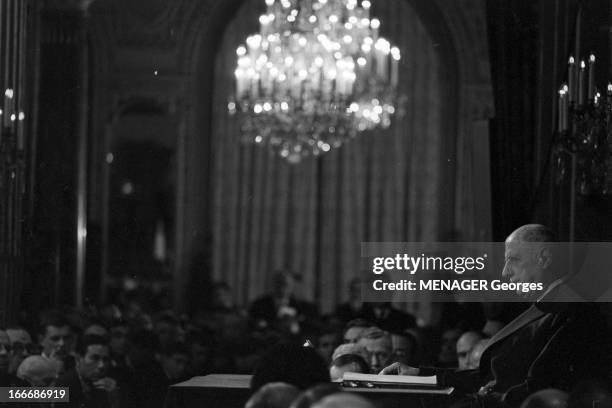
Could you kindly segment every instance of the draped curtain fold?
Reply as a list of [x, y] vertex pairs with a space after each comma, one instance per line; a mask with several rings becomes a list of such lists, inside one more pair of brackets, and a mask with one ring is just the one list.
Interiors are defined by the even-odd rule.
[[233, 88], [236, 48], [251, 33], [258, 31], [257, 17], [262, 10], [263, 0], [246, 0], [226, 30], [215, 63], [215, 79], [213, 127], [213, 262], [213, 278], [228, 282], [233, 289], [238, 302], [243, 305], [269, 290], [271, 274], [278, 269], [290, 269], [303, 278], [298, 296], [316, 302], [322, 311], [328, 312], [345, 297], [349, 281], [361, 272], [360, 243], [368, 241], [433, 241], [438, 239], [440, 192], [450, 180], [443, 180], [440, 171], [440, 149], [442, 143], [455, 143], [454, 135], [441, 135], [442, 105], [456, 102], [441, 99], [440, 57], [428, 32], [407, 1], [388, 0], [375, 2], [373, 13], [381, 19], [381, 34], [401, 48], [400, 91], [407, 97], [401, 115], [395, 115], [390, 129], [368, 132], [317, 159], [309, 158], [296, 165], [289, 164], [261, 147], [239, 143], [240, 128], [235, 119], [225, 112]]

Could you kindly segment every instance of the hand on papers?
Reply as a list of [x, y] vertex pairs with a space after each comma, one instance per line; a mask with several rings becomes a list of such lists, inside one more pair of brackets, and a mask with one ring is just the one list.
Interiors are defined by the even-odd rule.
[[419, 374], [420, 369], [418, 368], [409, 366], [400, 362], [396, 362], [384, 368], [380, 371], [379, 375], [410, 375], [415, 376]]

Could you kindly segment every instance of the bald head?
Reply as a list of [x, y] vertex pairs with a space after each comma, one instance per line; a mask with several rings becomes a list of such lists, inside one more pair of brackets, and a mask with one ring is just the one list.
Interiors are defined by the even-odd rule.
[[[545, 288], [557, 279], [564, 275], [560, 268], [561, 263], [559, 258], [553, 265], [554, 254], [553, 249], [554, 234], [546, 227], [539, 224], [529, 224], [520, 227], [509, 235], [505, 242], [505, 261], [502, 276], [513, 283], [526, 284], [540, 284]], [[543, 292], [531, 291], [522, 293], [519, 287], [517, 293], [522, 296], [534, 299]]]
[[522, 404], [520, 408], [567, 408], [568, 394], [558, 389], [545, 389], [536, 392], [528, 397]]
[[543, 225], [539, 224], [527, 224], [518, 228], [511, 233], [506, 240], [506, 242], [514, 240], [525, 242], [555, 242], [555, 237], [553, 232], [547, 227]]
[[346, 393], [338, 393], [326, 397], [321, 400], [311, 408], [374, 408], [374, 405], [363, 397], [354, 394]]
[[456, 347], [458, 363], [458, 369], [463, 370], [468, 369], [468, 361], [470, 353], [474, 346], [482, 339], [482, 335], [480, 333], [473, 331], [469, 331], [462, 334], [459, 338], [457, 342]]
[[56, 377], [58, 368], [54, 361], [43, 357], [39, 355], [34, 355], [26, 358], [22, 361], [17, 370], [17, 377], [28, 382], [31, 386], [48, 386]]
[[289, 407], [293, 400], [298, 396], [300, 392], [298, 388], [290, 384], [279, 382], [267, 384], [260, 388], [246, 403], [245, 408], [285, 408]]

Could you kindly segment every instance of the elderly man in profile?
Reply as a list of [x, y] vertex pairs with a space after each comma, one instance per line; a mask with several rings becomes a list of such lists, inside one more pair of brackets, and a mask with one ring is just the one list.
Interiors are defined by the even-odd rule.
[[530, 393], [547, 388], [569, 390], [580, 380], [588, 378], [601, 378], [607, 376], [610, 370], [609, 351], [610, 338], [604, 316], [593, 304], [550, 302], [558, 298], [565, 284], [567, 264], [563, 259], [563, 252], [553, 245], [554, 237], [551, 231], [543, 225], [531, 224], [520, 227], [509, 235], [505, 242], [505, 261], [502, 276], [516, 283], [542, 283], [545, 289], [535, 300], [531, 291], [526, 294], [534, 304], [492, 337], [483, 352], [478, 369], [460, 371], [410, 367], [397, 363], [383, 369], [382, 374], [437, 375], [439, 384], [455, 386], [460, 393], [467, 393], [478, 400], [482, 407], [517, 407]]

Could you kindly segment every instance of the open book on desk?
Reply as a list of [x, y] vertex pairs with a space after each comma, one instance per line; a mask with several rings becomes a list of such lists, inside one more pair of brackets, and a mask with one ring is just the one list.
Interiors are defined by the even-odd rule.
[[401, 391], [420, 393], [443, 394], [448, 395], [453, 392], [453, 387], [443, 387], [438, 385], [436, 376], [419, 376], [397, 375], [386, 375], [366, 374], [346, 372], [343, 376], [342, 381], [342, 386], [348, 388], [371, 389], [375, 389], [379, 391], [383, 389], [396, 392]]

